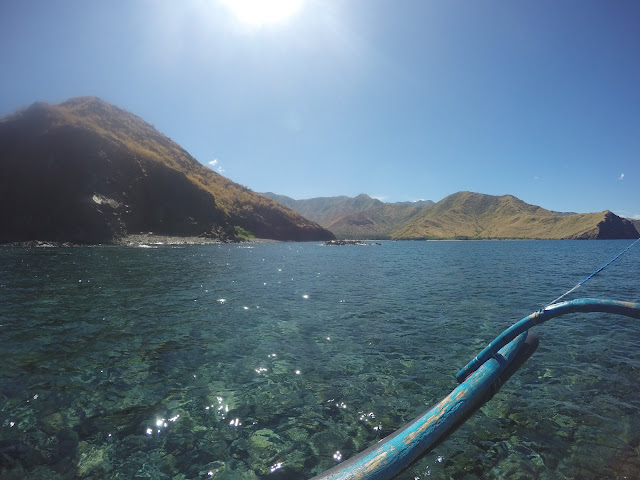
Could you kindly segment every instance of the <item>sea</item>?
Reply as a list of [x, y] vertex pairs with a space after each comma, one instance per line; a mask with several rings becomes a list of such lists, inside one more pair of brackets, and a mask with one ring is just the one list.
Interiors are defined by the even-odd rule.
[[[4, 479], [203, 479], [228, 480], [309, 479], [377, 442], [434, 405], [457, 385], [454, 374], [507, 327], [556, 299], [629, 246], [631, 240], [606, 241], [385, 241], [365, 246], [326, 246], [319, 242], [50, 248], [0, 247], [0, 477]], [[403, 479], [640, 479], [640, 321], [621, 316], [593, 313], [566, 315], [536, 327], [541, 346], [490, 401], [455, 432], [396, 478]], [[564, 299], [599, 298], [640, 302], [640, 243]]]

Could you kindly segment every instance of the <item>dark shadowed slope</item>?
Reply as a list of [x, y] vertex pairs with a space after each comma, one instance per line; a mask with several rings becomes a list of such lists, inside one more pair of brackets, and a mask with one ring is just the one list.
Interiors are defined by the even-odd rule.
[[331, 232], [269, 199], [235, 183], [202, 165], [177, 144], [135, 115], [93, 97], [73, 98], [58, 105], [38, 103], [0, 120], [0, 241], [46, 240], [85, 243], [111, 242], [131, 233], [150, 232], [167, 235], [201, 236], [231, 241], [243, 235], [282, 240], [323, 240], [333, 238]]

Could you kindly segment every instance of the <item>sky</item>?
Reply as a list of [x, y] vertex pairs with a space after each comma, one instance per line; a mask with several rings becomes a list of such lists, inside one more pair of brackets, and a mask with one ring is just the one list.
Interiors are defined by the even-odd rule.
[[496, 195], [512, 194], [528, 203], [556, 211], [593, 212], [609, 209], [621, 216], [640, 218], [640, 3], [636, 0], [481, 0], [174, 0], [7, 0], [0, 2], [0, 117], [39, 100], [54, 104], [75, 96], [94, 95], [136, 114], [182, 146], [200, 162], [256, 192], [272, 192], [299, 199], [364, 193], [387, 202], [441, 199], [460, 190]]

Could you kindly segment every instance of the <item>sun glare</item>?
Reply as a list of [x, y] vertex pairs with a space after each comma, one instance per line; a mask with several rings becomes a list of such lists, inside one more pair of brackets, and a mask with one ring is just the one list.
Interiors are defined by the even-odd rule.
[[285, 21], [295, 14], [301, 6], [303, 0], [222, 0], [222, 3], [242, 22], [248, 24], [257, 26]]

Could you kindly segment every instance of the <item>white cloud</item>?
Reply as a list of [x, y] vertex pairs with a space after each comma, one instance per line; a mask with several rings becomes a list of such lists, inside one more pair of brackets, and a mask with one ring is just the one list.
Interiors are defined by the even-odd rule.
[[219, 163], [218, 159], [215, 159], [207, 163], [209, 164], [212, 169], [217, 170], [221, 175], [225, 170], [219, 164]]
[[612, 210], [615, 214], [623, 218], [626, 218], [636, 220], [640, 220], [640, 213], [633, 213], [629, 210], [623, 210], [625, 209], [617, 210], [619, 209], [616, 209]]
[[540, 177], [536, 175], [536, 176], [533, 177], [533, 180], [536, 181], [540, 180]]
[[618, 176], [618, 180], [623, 180], [625, 175], [623, 174], [625, 173], [621, 173], [619, 177]]

